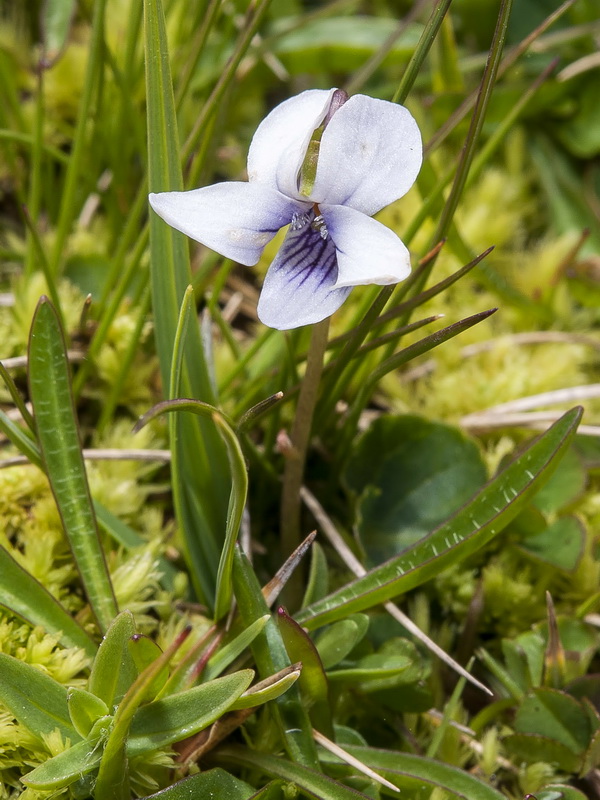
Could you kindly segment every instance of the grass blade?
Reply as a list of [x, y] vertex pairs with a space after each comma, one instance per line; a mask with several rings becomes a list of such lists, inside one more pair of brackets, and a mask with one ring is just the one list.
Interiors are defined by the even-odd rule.
[[[177, 511], [184, 538], [192, 578], [199, 597], [213, 605], [219, 554], [224, 536], [230, 482], [225, 449], [212, 421], [182, 415], [177, 421], [177, 437], [171, 444], [177, 484], [181, 484]], [[183, 184], [179, 160], [179, 145], [164, 16], [160, 0], [144, 0], [148, 134], [149, 189], [154, 192], [183, 189]], [[187, 287], [191, 282], [188, 242], [151, 212], [150, 222], [151, 278], [156, 341], [163, 386], [169, 387], [180, 308]], [[183, 394], [214, 405], [215, 399], [197, 325], [189, 325], [183, 345], [181, 388]]]

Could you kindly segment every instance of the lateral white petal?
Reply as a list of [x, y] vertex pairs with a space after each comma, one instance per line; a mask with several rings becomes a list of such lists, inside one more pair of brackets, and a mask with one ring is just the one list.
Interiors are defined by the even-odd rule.
[[247, 165], [249, 181], [266, 184], [290, 197], [299, 198], [297, 183], [298, 173], [304, 158], [311, 135], [323, 120], [329, 106], [330, 97], [335, 90], [308, 90], [283, 102], [272, 110], [259, 125], [255, 133], [250, 146]]
[[264, 324], [277, 329], [289, 329], [318, 322], [333, 314], [342, 304], [350, 292], [350, 288], [335, 288], [337, 276], [336, 249], [330, 237], [323, 239], [319, 231], [313, 229], [308, 223], [299, 230], [289, 230], [282, 246], [266, 275], [257, 308], [259, 318]]
[[265, 246], [281, 228], [290, 223], [294, 212], [306, 210], [306, 206], [290, 199], [264, 185], [241, 182], [227, 182], [185, 192], [168, 192], [149, 195], [149, 201], [155, 212], [171, 226], [226, 257], [248, 266], [256, 265]]
[[403, 280], [410, 274], [411, 268], [409, 251], [394, 232], [382, 224], [360, 212], [345, 206], [320, 205], [320, 209], [326, 223], [329, 235], [335, 245], [337, 253], [338, 276], [334, 287], [338, 288], [367, 284], [387, 285]]
[[415, 181], [422, 163], [422, 141], [418, 125], [408, 110], [400, 105], [362, 95], [354, 95], [334, 114], [324, 132], [321, 142], [315, 183], [311, 197], [315, 202], [336, 205], [347, 205], [370, 216], [405, 194]]

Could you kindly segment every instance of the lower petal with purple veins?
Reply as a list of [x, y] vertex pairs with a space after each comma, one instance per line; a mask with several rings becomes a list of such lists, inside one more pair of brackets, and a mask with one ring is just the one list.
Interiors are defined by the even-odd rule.
[[301, 226], [297, 219], [288, 231], [282, 246], [266, 275], [258, 305], [258, 316], [263, 323], [276, 329], [289, 329], [319, 322], [332, 314], [340, 307], [351, 291], [349, 287], [333, 289], [338, 277], [338, 270], [335, 245], [329, 236], [324, 237], [321, 229], [313, 227], [307, 218]]

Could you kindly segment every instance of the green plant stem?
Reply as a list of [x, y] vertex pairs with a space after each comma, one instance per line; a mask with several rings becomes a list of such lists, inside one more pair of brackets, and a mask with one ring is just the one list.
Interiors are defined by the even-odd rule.
[[512, 0], [503, 0], [500, 10], [487, 63], [472, 117], [469, 132], [461, 156], [454, 181], [447, 201], [444, 207], [435, 233], [431, 241], [431, 247], [442, 239], [447, 233], [453, 220], [454, 214], [467, 180], [469, 172], [486, 114], [500, 64], [510, 14], [512, 7]]
[[435, 39], [452, 0], [441, 0], [432, 13], [424, 29], [420, 39], [408, 65], [404, 73], [401, 81], [392, 99], [392, 102], [403, 103], [408, 95], [426, 57]]
[[[313, 418], [323, 366], [323, 361], [328, 339], [329, 323], [328, 319], [313, 326], [307, 361], [306, 371], [302, 382], [295, 416], [290, 436], [293, 450], [286, 459], [283, 480], [280, 523], [283, 556], [287, 557], [300, 543], [300, 514], [301, 504], [300, 493]], [[298, 578], [292, 577], [289, 591], [291, 600], [299, 589]]]

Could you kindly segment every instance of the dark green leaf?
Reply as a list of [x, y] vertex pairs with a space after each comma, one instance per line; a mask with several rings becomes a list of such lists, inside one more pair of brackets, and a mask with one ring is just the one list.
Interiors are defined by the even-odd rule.
[[515, 733], [538, 734], [559, 742], [580, 757], [589, 745], [591, 734], [590, 723], [587, 713], [578, 701], [566, 693], [548, 688], [536, 688], [530, 692], [523, 701], [517, 712], [514, 723]]
[[519, 545], [522, 550], [538, 559], [559, 569], [568, 572], [573, 572], [577, 567], [583, 554], [586, 538], [586, 533], [582, 521], [573, 516], [566, 516], [558, 519], [540, 533], [528, 537], [522, 540]]
[[578, 772], [582, 762], [582, 758], [560, 742], [549, 737], [538, 734], [511, 734], [503, 739], [503, 743], [509, 753], [520, 760], [530, 764], [538, 762], [544, 762], [552, 764], [569, 773]]
[[359, 440], [349, 460], [345, 475], [348, 486], [360, 496], [357, 510], [359, 534], [370, 563], [379, 563], [411, 545], [435, 528], [455, 512], [481, 488], [487, 478], [485, 466], [476, 445], [457, 428], [439, 423], [434, 423], [415, 415], [397, 416], [385, 415], [376, 420]]

